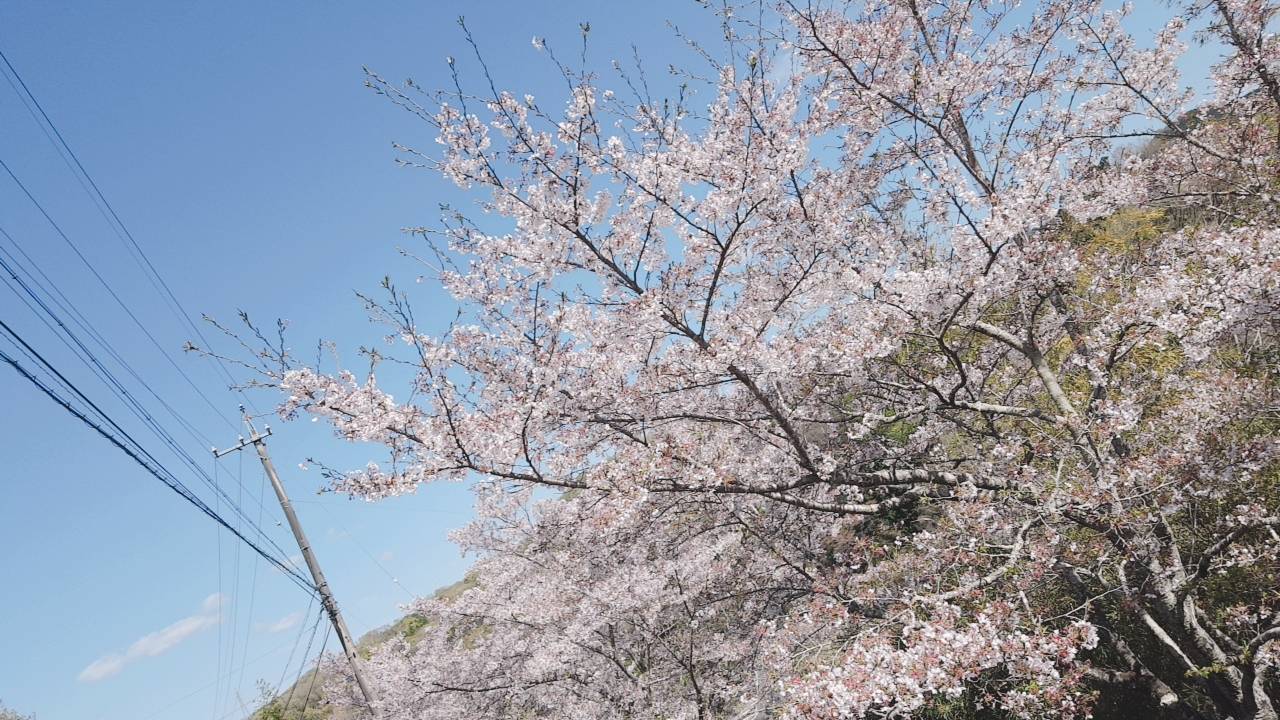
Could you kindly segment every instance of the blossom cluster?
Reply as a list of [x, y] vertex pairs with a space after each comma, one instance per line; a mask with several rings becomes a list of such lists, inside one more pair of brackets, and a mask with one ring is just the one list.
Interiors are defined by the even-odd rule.
[[[386, 446], [387, 461], [332, 476], [336, 489], [374, 500], [440, 480], [473, 482], [478, 518], [455, 537], [478, 560], [463, 590], [418, 604], [428, 623], [415, 638], [381, 647], [368, 662], [383, 717], [709, 718], [714, 717], [904, 718], [952, 701], [1016, 717], [1083, 717], [1112, 690], [1194, 718], [1276, 718], [1280, 520], [1277, 335], [1280, 324], [1280, 206], [1274, 202], [1280, 164], [1280, 48], [1271, 29], [1275, 5], [1259, 0], [1191, 4], [1150, 39], [1128, 35], [1124, 15], [1095, 0], [1043, 0], [1031, 11], [1001, 2], [871, 0], [853, 5], [786, 7], [773, 16], [722, 10], [727, 48], [697, 89], [657, 102], [625, 73], [617, 90], [561, 65], [571, 92], [558, 110], [515, 92], [427, 94], [371, 77], [372, 86], [434, 127], [437, 151], [405, 151], [475, 195], [480, 212], [447, 211], [438, 230], [425, 231], [443, 284], [463, 310], [445, 333], [428, 337], [395, 287], [374, 318], [389, 325], [412, 375], [399, 401], [383, 389], [376, 364], [366, 377], [292, 364], [269, 378], [285, 392], [282, 414], [325, 417], [342, 438]], [[1212, 97], [1196, 101], [1177, 65], [1193, 28], [1221, 44]]]

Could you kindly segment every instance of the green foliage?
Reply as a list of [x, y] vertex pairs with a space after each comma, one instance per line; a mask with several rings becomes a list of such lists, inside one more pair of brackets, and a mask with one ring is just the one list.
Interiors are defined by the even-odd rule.
[[454, 600], [468, 590], [477, 586], [477, 581], [473, 573], [468, 573], [462, 580], [439, 589], [432, 595], [437, 599], [448, 601]]
[[259, 680], [257, 684], [259, 695], [260, 708], [250, 716], [250, 720], [336, 720], [331, 708], [324, 704], [320, 687], [324, 681], [324, 677], [316, 678], [314, 689], [312, 683], [315, 676], [315, 670], [303, 675], [294, 686], [279, 696], [275, 696], [273, 687], [266, 680]]
[[883, 437], [891, 443], [895, 445], [905, 445], [917, 428], [920, 423], [910, 420], [899, 420], [888, 424], [878, 429], [877, 434]]
[[[323, 672], [315, 681], [309, 702], [304, 712], [302, 706], [308, 690], [312, 688], [313, 671], [303, 675], [293, 687], [284, 689], [277, 695], [272, 685], [260, 680], [258, 684], [258, 710], [251, 716], [251, 720], [337, 720], [346, 716], [335, 712], [335, 707], [326, 704], [323, 689], [327, 677]], [[402, 639], [411, 643], [415, 641], [423, 629], [431, 624], [431, 620], [425, 615], [410, 613], [388, 626], [370, 631], [358, 639], [356, 643], [360, 656], [368, 659], [377, 647], [393, 639]], [[432, 597], [450, 602], [476, 585], [475, 578], [469, 574], [461, 580], [436, 591]], [[473, 645], [483, 627], [460, 639], [464, 646]], [[35, 720], [30, 718], [0, 714], [0, 720]], [[285, 703], [292, 690], [293, 696], [286, 708]]]
[[426, 617], [419, 615], [408, 615], [399, 624], [399, 630], [401, 637], [407, 640], [411, 640], [421, 629], [427, 625], [429, 621]]
[[1141, 208], [1127, 208], [1077, 227], [1075, 234], [1076, 240], [1084, 245], [1089, 253], [1105, 252], [1115, 255], [1129, 255], [1154, 240], [1167, 230], [1165, 212], [1159, 209]]
[[980, 709], [973, 700], [969, 692], [956, 698], [942, 697], [932, 702], [919, 713], [920, 720], [997, 720], [1002, 717], [993, 711]]

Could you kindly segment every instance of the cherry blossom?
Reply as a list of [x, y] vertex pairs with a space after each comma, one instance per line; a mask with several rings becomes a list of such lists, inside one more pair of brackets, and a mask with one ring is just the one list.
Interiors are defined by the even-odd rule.
[[[369, 302], [414, 376], [394, 397], [372, 372], [321, 372], [281, 350], [264, 352], [266, 381], [283, 390], [282, 415], [326, 418], [342, 438], [386, 446], [390, 457], [353, 472], [328, 471], [335, 489], [374, 500], [438, 481], [474, 482], [478, 518], [455, 537], [478, 560], [462, 593], [422, 600], [413, 610], [430, 620], [418, 636], [383, 646], [367, 661], [384, 717], [422, 718], [550, 716], [572, 718], [905, 718], [952, 700], [1013, 717], [1085, 717], [1115, 689], [1185, 718], [1277, 718], [1280, 513], [1276, 328], [1280, 317], [1280, 230], [1275, 199], [1280, 153], [1280, 46], [1272, 29], [1276, 6], [1261, 0], [1194, 2], [1149, 39], [1127, 35], [1125, 16], [1091, 0], [1047, 0], [1030, 9], [993, 1], [874, 0], [720, 12], [726, 42], [671, 100], [654, 100], [624, 71], [610, 88], [594, 74], [562, 67], [571, 89], [561, 104], [505, 91], [429, 93], [369, 76], [372, 87], [434, 128], [434, 149], [404, 148], [405, 162], [439, 172], [475, 197], [476, 212], [447, 209], [422, 258], [463, 309], [449, 331], [432, 338], [417, 327], [408, 296], [388, 282], [386, 301]], [[1209, 97], [1196, 98], [1176, 67], [1194, 32], [1223, 48]]]

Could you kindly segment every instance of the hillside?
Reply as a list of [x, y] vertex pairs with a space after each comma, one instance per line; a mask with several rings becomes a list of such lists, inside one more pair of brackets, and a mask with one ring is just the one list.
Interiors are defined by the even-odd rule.
[[[324, 687], [329, 679], [328, 674], [320, 670], [320, 677], [316, 678], [317, 669], [312, 669], [300, 676], [295, 684], [282, 688], [276, 696], [264, 704], [250, 716], [249, 720], [353, 720], [355, 716], [347, 708], [330, 704], [324, 694]], [[375, 648], [395, 638], [404, 638], [413, 643], [430, 620], [422, 615], [410, 613], [390, 624], [370, 631], [359, 638], [356, 642], [361, 657], [368, 657]], [[455, 597], [473, 585], [469, 577], [435, 591], [433, 597], [449, 599]]]

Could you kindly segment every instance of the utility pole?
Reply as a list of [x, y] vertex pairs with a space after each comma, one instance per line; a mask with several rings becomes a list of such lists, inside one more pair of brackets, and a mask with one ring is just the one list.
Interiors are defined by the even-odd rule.
[[243, 405], [239, 408], [250, 431], [250, 438], [240, 437], [237, 445], [224, 450], [212, 449], [215, 459], [239, 450], [251, 444], [255, 446], [259, 458], [269, 479], [307, 565], [323, 605], [337, 634], [345, 655], [352, 669], [354, 677], [369, 708], [375, 718], [380, 716], [373, 702], [373, 695], [363, 677], [355, 644], [350, 635], [337, 603], [329, 587], [312, 549], [268, 454], [264, 439], [272, 434], [270, 427], [264, 426], [265, 432], [259, 435]]

